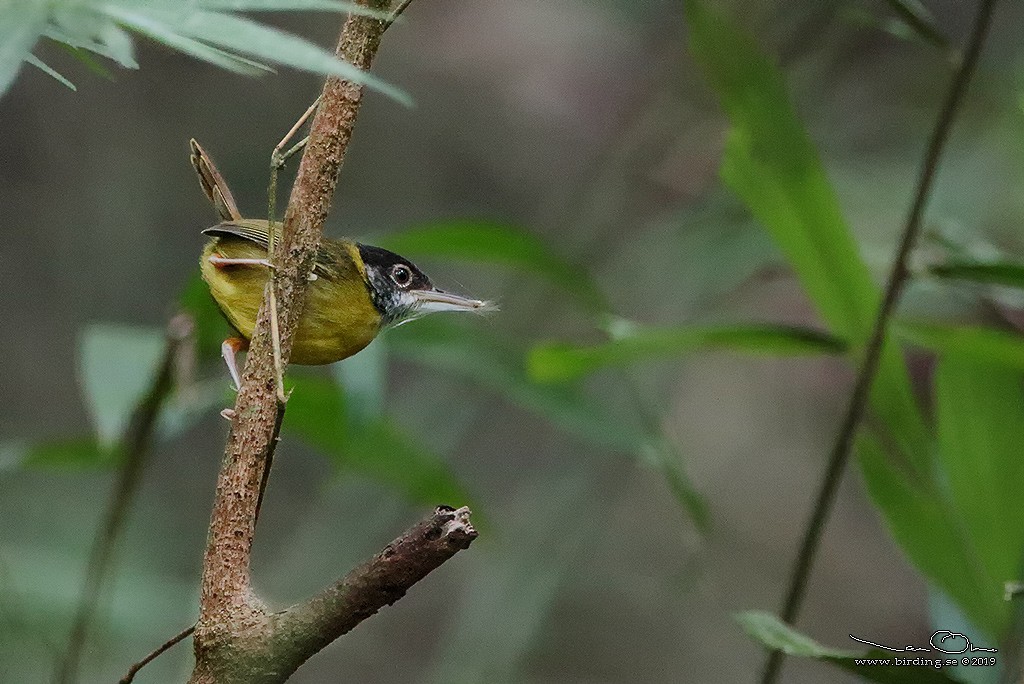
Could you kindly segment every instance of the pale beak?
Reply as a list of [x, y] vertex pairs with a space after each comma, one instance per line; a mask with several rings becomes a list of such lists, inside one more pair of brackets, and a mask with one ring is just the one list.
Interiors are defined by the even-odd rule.
[[493, 305], [488, 302], [469, 298], [435, 289], [429, 290], [413, 290], [409, 292], [415, 301], [417, 313], [428, 313], [446, 311], [465, 311], [482, 312], [494, 309]]

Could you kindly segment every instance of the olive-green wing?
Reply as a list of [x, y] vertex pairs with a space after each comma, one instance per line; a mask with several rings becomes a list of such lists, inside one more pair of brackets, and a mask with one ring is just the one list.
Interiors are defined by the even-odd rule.
[[[343, 241], [324, 239], [319, 248], [313, 270], [317, 275], [333, 280], [344, 278], [358, 271], [353, 263], [350, 255], [343, 245]], [[269, 247], [268, 221], [260, 219], [242, 219], [233, 221], [226, 221], [206, 229], [201, 233], [214, 237], [232, 237], [244, 239], [258, 245], [266, 251]], [[281, 224], [276, 224], [277, 231], [281, 231]]]
[[[203, 234], [216, 237], [236, 237], [250, 241], [265, 249], [269, 249], [269, 238], [268, 221], [259, 219], [238, 219], [240, 220], [225, 221], [202, 231]], [[276, 227], [280, 230], [280, 224]]]

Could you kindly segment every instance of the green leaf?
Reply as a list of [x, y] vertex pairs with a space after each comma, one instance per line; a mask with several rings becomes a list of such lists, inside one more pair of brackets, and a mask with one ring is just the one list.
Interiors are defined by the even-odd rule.
[[930, 350], [943, 357], [954, 357], [997, 364], [1024, 371], [1024, 336], [1018, 333], [973, 326], [932, 324], [905, 322], [900, 321], [894, 325], [894, 331], [901, 339]]
[[[833, 333], [860, 350], [869, 338], [880, 295], [863, 260], [815, 149], [789, 101], [784, 79], [778, 68], [760, 52], [753, 40], [702, 1], [686, 0], [692, 52], [704, 68], [730, 122], [721, 171], [722, 179], [744, 202], [772, 236], [795, 271], [802, 286]], [[928, 437], [898, 348], [886, 343], [871, 396], [874, 412], [884, 421], [915, 468], [925, 472], [929, 466]]]
[[21, 68], [23, 62], [29, 54], [46, 25], [48, 10], [46, 3], [36, 0], [22, 0], [17, 2], [6, 2], [0, 12], [0, 93], [5, 92], [13, 82]]
[[920, 653], [897, 653], [874, 649], [861, 655], [851, 651], [826, 647], [800, 633], [771, 614], [760, 611], [749, 611], [735, 615], [736, 619], [751, 637], [769, 649], [781, 651], [792, 656], [814, 659], [843, 669], [869, 681], [891, 684], [958, 684], [958, 680], [952, 678], [932, 665], [911, 666], [858, 663], [859, 660], [891, 660], [896, 657], [911, 659], [916, 657], [945, 660], [952, 658], [959, 660], [958, 656], [938, 652]]
[[83, 48], [76, 47], [66, 43], [57, 41], [57, 44], [74, 58], [86, 67], [90, 71], [96, 75], [109, 81], [115, 80], [111, 71], [104, 66], [87, 51]]
[[204, 9], [219, 11], [242, 11], [246, 12], [267, 11], [322, 11], [341, 12], [385, 20], [390, 18], [392, 12], [378, 10], [353, 2], [347, 2], [335, 0], [199, 0], [196, 4]]
[[449, 221], [417, 227], [378, 239], [381, 246], [409, 257], [444, 257], [505, 266], [537, 275], [576, 296], [587, 306], [596, 309], [604, 308], [604, 300], [596, 284], [585, 270], [560, 257], [543, 241], [523, 229], [504, 224], [482, 221]]
[[597, 404], [593, 403], [575, 388], [553, 385], [539, 385], [527, 377], [522, 353], [476, 327], [460, 325], [453, 320], [435, 316], [416, 321], [387, 333], [386, 343], [397, 355], [467, 379], [499, 394], [518, 406], [547, 419], [570, 434], [611, 449], [643, 455], [647, 437], [643, 432], [615, 420]]
[[85, 469], [109, 467], [117, 462], [115, 449], [101, 445], [93, 437], [79, 437], [46, 441], [31, 445], [16, 443], [0, 445], [1, 461], [0, 470], [18, 468], [56, 468], [60, 469], [79, 468]]
[[30, 54], [25, 57], [25, 61], [39, 69], [73, 91], [77, 90], [74, 84], [65, 77], [50, 67], [34, 55]]
[[[1003, 600], [1002, 587], [1005, 582], [1019, 579], [1024, 548], [1024, 507], [1020, 506], [1020, 494], [1024, 489], [1024, 461], [1021, 457], [1021, 448], [1024, 443], [1024, 377], [1019, 373], [1009, 373], [1001, 366], [949, 356], [939, 362], [935, 378], [940, 462], [952, 498], [964, 522], [965, 532], [970, 538], [990, 581], [989, 592], [977, 598], [987, 601], [1008, 620], [1010, 604]], [[989, 624], [981, 625], [993, 634], [1002, 634], [1002, 630]]]
[[1000, 589], [979, 568], [976, 550], [962, 533], [963, 521], [935, 482], [908, 473], [884, 450], [879, 440], [868, 432], [862, 431], [857, 440], [858, 461], [870, 496], [884, 517], [892, 535], [923, 574], [961, 606], [968, 617], [990, 633], [996, 634], [1003, 621], [1005, 608], [993, 605], [987, 598]]
[[699, 532], [707, 534], [711, 527], [711, 514], [706, 499], [694, 486], [684, 468], [684, 460], [677, 446], [663, 434], [652, 432], [651, 435], [645, 442], [646, 461], [660, 471], [667, 483], [670, 491], [683, 511], [692, 519]]
[[249, 76], [261, 75], [267, 70], [248, 60], [213, 47], [182, 34], [163, 20], [155, 18], [146, 13], [138, 11], [131, 11], [115, 6], [108, 6], [103, 9], [110, 17], [129, 28], [177, 50], [224, 69]]
[[79, 367], [85, 400], [99, 443], [106, 447], [113, 445], [122, 435], [136, 405], [147, 390], [165, 348], [165, 335], [159, 328], [143, 328], [109, 324], [95, 324], [87, 327], [81, 335], [79, 345]]
[[617, 418], [572, 386], [539, 384], [527, 377], [522, 353], [474, 327], [460, 325], [449, 319], [434, 317], [413, 322], [389, 332], [384, 341], [399, 356], [469, 380], [496, 393], [516, 405], [547, 420], [565, 432], [589, 443], [638, 457], [642, 463], [657, 469], [666, 477], [672, 493], [701, 530], [707, 530], [709, 517], [705, 503], [686, 475], [683, 462], [674, 446], [666, 442], [657, 425], [640, 428]]
[[540, 382], [564, 381], [578, 378], [608, 366], [622, 366], [659, 358], [670, 358], [708, 349], [722, 349], [768, 355], [841, 354], [846, 346], [838, 339], [816, 330], [789, 326], [752, 324], [697, 326], [682, 326], [671, 328], [640, 328], [623, 337], [599, 345], [579, 346], [561, 343], [549, 343], [536, 346], [527, 359], [531, 377]]
[[387, 366], [386, 345], [379, 343], [372, 343], [355, 356], [333, 365], [332, 370], [334, 376], [340, 384], [348, 400], [350, 419], [362, 425], [379, 419], [384, 415], [385, 401], [384, 393], [387, 386]]
[[[407, 94], [318, 46], [298, 37], [238, 16], [215, 12], [194, 11], [174, 26], [181, 32], [198, 40], [219, 46], [234, 53], [248, 54], [256, 58], [274, 62], [301, 70], [335, 76], [366, 86], [409, 106], [413, 103]], [[161, 13], [157, 15], [151, 12], [150, 16], [158, 16], [169, 22], [173, 19], [174, 13]]]
[[917, 0], [886, 0], [886, 3], [899, 18], [903, 22], [915, 32], [925, 42], [943, 50], [949, 50], [949, 42], [945, 35], [941, 32], [935, 19], [928, 9]]
[[402, 434], [397, 427], [382, 419], [364, 423], [347, 420], [345, 396], [336, 383], [321, 378], [299, 376], [294, 378], [294, 389], [290, 397], [282, 429], [287, 434], [293, 434], [325, 454], [340, 470], [355, 472], [397, 489], [412, 501], [434, 505], [441, 503], [464, 505], [470, 498], [446, 464]]
[[1024, 265], [1012, 262], [949, 261], [943, 264], [932, 266], [928, 269], [928, 273], [941, 278], [959, 280], [1017, 288], [1024, 288]]

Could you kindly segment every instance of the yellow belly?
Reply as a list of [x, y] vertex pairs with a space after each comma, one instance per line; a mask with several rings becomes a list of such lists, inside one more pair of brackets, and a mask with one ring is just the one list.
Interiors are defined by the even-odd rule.
[[[360, 276], [354, 273], [354, 277], [330, 281], [322, 277], [309, 283], [306, 302], [293, 342], [291, 362], [304, 365], [315, 365], [332, 363], [353, 355], [369, 344], [379, 332], [381, 319]], [[209, 286], [211, 294], [230, 323], [246, 340], [251, 338], [269, 274], [267, 267], [243, 265], [215, 267], [207, 258], [215, 251], [226, 258], [266, 258], [266, 252], [254, 243], [242, 240], [218, 238], [207, 244], [201, 260], [202, 276]]]

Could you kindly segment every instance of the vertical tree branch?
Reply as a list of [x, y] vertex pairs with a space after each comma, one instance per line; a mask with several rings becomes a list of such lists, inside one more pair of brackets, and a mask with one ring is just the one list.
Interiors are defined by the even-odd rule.
[[[250, 559], [261, 489], [285, 408], [277, 399], [269, 304], [265, 296], [253, 334], [217, 486], [203, 568], [200, 613], [194, 636], [196, 663], [191, 680], [195, 684], [234, 682], [282, 682], [307, 658], [385, 604], [398, 599], [410, 585], [469, 543], [476, 534], [468, 523], [468, 509], [442, 510], [409, 533], [423, 543], [403, 544], [401, 539], [368, 565], [353, 572], [362, 580], [355, 586], [349, 578], [298, 608], [271, 615], [251, 590]], [[331, 77], [325, 84], [285, 214], [282, 237], [273, 253], [280, 341], [280, 368], [286, 368], [322, 231], [362, 99], [363, 86]], [[336, 54], [364, 71], [369, 68], [384, 32], [393, 21], [351, 15], [344, 23]], [[387, 0], [359, 0], [375, 10], [387, 9]]]
[[148, 390], [133, 411], [129, 424], [118, 446], [121, 463], [104, 518], [91, 550], [81, 596], [76, 611], [67, 649], [56, 676], [56, 682], [68, 683], [76, 681], [81, 655], [103, 582], [111, 561], [116, 543], [140, 481], [155, 426], [161, 410], [173, 387], [173, 374], [176, 358], [181, 344], [191, 333], [192, 322], [186, 315], [182, 314], [173, 318], [167, 326], [165, 346], [162, 357]]
[[[196, 629], [197, 656], [228, 636], [232, 626], [241, 628], [258, 623], [264, 611], [250, 593], [250, 558], [260, 487], [280, 413], [275, 392], [275, 374], [269, 322], [269, 308], [266, 299], [259, 313], [235, 407], [235, 413], [218, 482], [204, 564], [199, 622]], [[282, 365], [287, 366], [296, 325], [303, 307], [306, 285], [336, 185], [338, 175], [362, 99], [363, 87], [332, 77], [325, 83], [323, 98], [311, 128], [309, 142], [304, 151], [284, 221], [283, 234], [273, 258], [277, 269]], [[337, 50], [338, 55], [360, 68], [368, 69], [379, 45], [383, 21], [353, 14], [346, 19]], [[380, 9], [383, 3], [372, 2], [373, 7]]]
[[[792, 624], [800, 611], [813, 563], [825, 525], [830, 515], [842, 477], [849, 459], [858, 427], [862, 420], [869, 400], [871, 387], [876, 376], [889, 323], [909, 278], [908, 260], [920, 234], [924, 209], [929, 198], [941, 157], [956, 115], [974, 71], [990, 24], [996, 0], [980, 0], [964, 58], [959, 66], [933, 128], [912, 203], [903, 229], [898, 251], [887, 282], [865, 354], [859, 368], [851, 396], [830, 455], [826, 471], [794, 565], [782, 613], [782, 620]], [[770, 654], [761, 678], [762, 684], [771, 684], [776, 681], [785, 655], [777, 649]]]

